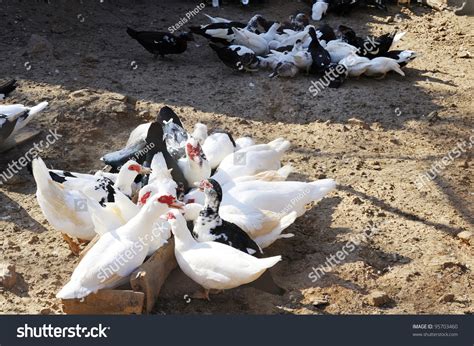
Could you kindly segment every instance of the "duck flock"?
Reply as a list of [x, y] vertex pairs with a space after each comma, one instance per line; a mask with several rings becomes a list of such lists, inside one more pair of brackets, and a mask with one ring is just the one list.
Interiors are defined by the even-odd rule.
[[[87, 243], [96, 238], [75, 269], [68, 283], [57, 293], [57, 297], [65, 299], [82, 298], [101, 289], [118, 287], [129, 280], [129, 275], [174, 236], [175, 256], [182, 271], [204, 288], [194, 296], [208, 299], [210, 290], [230, 289], [262, 279], [261, 289], [274, 294], [283, 294], [284, 290], [274, 283], [270, 273], [265, 271], [281, 260], [281, 256], [264, 257], [264, 249], [276, 241], [294, 236], [283, 232], [316, 203], [336, 187], [335, 180], [327, 179], [312, 182], [286, 181], [293, 169], [290, 165], [282, 166], [281, 161], [291, 142], [280, 137], [266, 144], [256, 144], [251, 137], [233, 138], [229, 132], [216, 130], [209, 134], [206, 124], [196, 123], [191, 132], [187, 131], [177, 114], [170, 107], [163, 107], [154, 121], [140, 125], [131, 132], [125, 147], [100, 158], [109, 168], [89, 174], [49, 169], [40, 157], [34, 158], [31, 169], [37, 186], [37, 201], [45, 217], [53, 228], [60, 232], [74, 255], [81, 254], [81, 243]], [[48, 105], [42, 103], [29, 109], [20, 105], [0, 106], [0, 114], [8, 113], [10, 119], [33, 118]]]
[[[393, 50], [394, 45], [401, 40], [405, 33], [392, 32], [376, 37], [372, 36], [364, 37], [358, 35], [352, 28], [341, 25], [336, 30], [326, 24], [317, 27], [309, 23], [309, 17], [302, 12], [282, 23], [266, 19], [261, 15], [255, 15], [246, 23], [224, 18], [207, 16], [210, 23], [198, 26], [189, 26], [190, 32], [182, 33], [176, 36], [168, 32], [148, 31], [138, 31], [127, 27], [127, 33], [153, 55], [163, 57], [170, 54], [180, 54], [186, 52], [189, 41], [194, 41], [194, 35], [202, 36], [209, 41], [209, 46], [226, 66], [238, 71], [249, 72], [265, 69], [272, 71], [269, 77], [294, 77], [300, 73], [325, 77], [330, 80], [329, 87], [339, 87], [347, 77], [355, 77], [366, 76], [383, 78], [391, 71], [404, 76], [402, 68], [418, 56], [415, 51], [409, 50]], [[319, 18], [323, 14], [316, 15], [319, 4], [329, 5], [325, 2], [315, 2], [313, 9], [313, 18]]]

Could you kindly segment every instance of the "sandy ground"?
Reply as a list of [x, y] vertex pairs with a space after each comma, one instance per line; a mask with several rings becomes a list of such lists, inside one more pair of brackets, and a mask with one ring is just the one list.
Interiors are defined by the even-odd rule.
[[[298, 168], [292, 179], [307, 181], [325, 177], [336, 178], [339, 188], [289, 228], [297, 236], [276, 243], [266, 251], [268, 255], [282, 254], [284, 260], [272, 270], [277, 282], [289, 291], [283, 296], [274, 296], [249, 288], [239, 288], [214, 297], [212, 301], [187, 301], [179, 290], [164, 287], [164, 297], [156, 305], [156, 313], [347, 314], [411, 314], [416, 313], [469, 314], [474, 312], [473, 246], [456, 236], [463, 231], [474, 231], [473, 149], [466, 143], [462, 155], [447, 164], [437, 177], [421, 190], [415, 185], [415, 179], [473, 134], [473, 61], [466, 52], [474, 53], [472, 17], [458, 17], [448, 12], [436, 12], [414, 5], [409, 10], [391, 6], [387, 14], [375, 10], [359, 11], [348, 17], [329, 16], [324, 22], [349, 25], [362, 34], [380, 34], [396, 29], [409, 32], [398, 47], [415, 50], [423, 55], [405, 69], [406, 77], [391, 75], [384, 80], [362, 79], [348, 81], [338, 90], [325, 90], [314, 97], [307, 91], [313, 78], [303, 75], [291, 80], [269, 80], [267, 72], [237, 74], [220, 63], [201, 37], [185, 54], [165, 61], [156, 60], [125, 34], [126, 24], [142, 29], [167, 28], [197, 4], [192, 1], [116, 1], [52, 2], [3, 1], [0, 5], [0, 48], [0, 78], [15, 77], [21, 86], [6, 102], [31, 104], [44, 100], [50, 101], [49, 111], [31, 127], [43, 130], [34, 143], [45, 137], [50, 129], [63, 136], [40, 154], [50, 166], [84, 172], [102, 167], [98, 157], [124, 144], [129, 132], [135, 125], [151, 119], [163, 104], [174, 107], [190, 128], [198, 120], [214, 127], [229, 129], [236, 135], [251, 135], [263, 143], [282, 135], [294, 144], [284, 161]], [[59, 233], [49, 226], [36, 202], [34, 181], [25, 168], [0, 189], [0, 261], [14, 263], [19, 276], [15, 288], [0, 293], [0, 313], [61, 313], [61, 307], [54, 295], [67, 280], [78, 260], [69, 252]], [[308, 9], [302, 2], [278, 0], [247, 10], [231, 5], [218, 10], [207, 7], [206, 13], [243, 20], [258, 12], [269, 18], [284, 19], [298, 9]], [[379, 230], [361, 244], [339, 265], [314, 283], [308, 276], [313, 268], [324, 264], [327, 257], [337, 253], [350, 238], [360, 234], [369, 227]], [[0, 155], [1, 170], [32, 147], [30, 143]], [[384, 291], [390, 299], [382, 306], [373, 306], [367, 298], [375, 291]], [[48, 39], [43, 53], [28, 43], [33, 33]], [[201, 14], [190, 22], [197, 25], [206, 21]]]

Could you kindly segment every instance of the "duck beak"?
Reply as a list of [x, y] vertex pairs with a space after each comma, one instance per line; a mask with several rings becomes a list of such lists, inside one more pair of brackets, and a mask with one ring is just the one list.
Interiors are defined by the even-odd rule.
[[143, 166], [140, 170], [139, 174], [143, 175], [147, 175], [152, 173], [152, 172], [151, 168], [144, 167]]
[[172, 208], [181, 210], [184, 209], [185, 203], [181, 202], [176, 200], [176, 201], [172, 202], [174, 203], [169, 204], [169, 207]]

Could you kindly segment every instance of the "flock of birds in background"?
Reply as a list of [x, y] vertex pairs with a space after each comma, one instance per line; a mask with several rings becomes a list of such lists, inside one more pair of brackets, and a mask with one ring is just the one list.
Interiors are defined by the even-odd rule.
[[[347, 77], [359, 77], [363, 75], [383, 78], [392, 71], [404, 76], [402, 68], [418, 56], [415, 51], [407, 50], [393, 50], [394, 45], [406, 34], [393, 32], [376, 37], [359, 37], [351, 27], [340, 25], [336, 31], [327, 24], [317, 27], [309, 24], [309, 17], [302, 12], [282, 23], [268, 20], [260, 15], [255, 15], [246, 23], [224, 18], [208, 16], [210, 24], [189, 27], [190, 31], [176, 36], [167, 32], [151, 31], [138, 31], [127, 27], [127, 33], [153, 55], [162, 57], [172, 54], [180, 54], [185, 52], [189, 41], [194, 41], [194, 34], [206, 38], [218, 57], [226, 66], [239, 71], [256, 71], [260, 69], [271, 69], [270, 77], [293, 77], [300, 73], [322, 76], [331, 76], [329, 87], [339, 87]], [[331, 4], [319, 1], [314, 3], [312, 16], [313, 20], [319, 20]], [[352, 5], [347, 8], [334, 8], [342, 12], [350, 10]], [[353, 4], [360, 4], [357, 0]], [[375, 4], [381, 6], [376, 0]]]
[[[209, 134], [207, 126], [197, 122], [189, 133], [175, 112], [170, 107], [162, 107], [155, 121], [140, 125], [132, 131], [124, 148], [104, 155], [101, 159], [110, 169], [88, 174], [51, 169], [38, 157], [33, 160], [31, 170], [37, 185], [36, 197], [43, 214], [53, 228], [61, 232], [71, 251], [78, 256], [81, 252], [80, 243], [87, 243], [96, 238], [73, 272], [69, 281], [56, 296], [65, 299], [82, 298], [101, 289], [117, 287], [127, 282], [130, 274], [174, 236], [175, 256], [180, 267], [186, 275], [203, 287], [203, 291], [195, 293], [194, 298], [209, 298], [209, 291], [230, 289], [246, 284], [273, 294], [284, 294], [285, 290], [275, 283], [268, 269], [281, 260], [281, 256], [263, 258], [263, 250], [279, 239], [293, 237], [292, 233], [282, 233], [313, 205], [335, 188], [336, 184], [331, 178], [312, 182], [286, 181], [294, 167], [287, 165], [282, 167], [281, 160], [291, 143], [281, 137], [266, 144], [256, 144], [250, 136], [234, 139], [230, 133], [217, 130]], [[43, 102], [31, 108], [20, 105], [0, 105], [0, 134], [12, 118], [27, 123], [47, 107], [47, 103]]]

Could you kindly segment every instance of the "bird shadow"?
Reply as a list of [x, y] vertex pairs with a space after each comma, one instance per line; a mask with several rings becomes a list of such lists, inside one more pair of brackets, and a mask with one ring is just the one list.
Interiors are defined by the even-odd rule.
[[31, 217], [25, 209], [18, 203], [0, 191], [0, 202], [3, 207], [0, 213], [0, 217], [5, 218], [5, 220], [14, 224], [18, 226], [22, 229], [34, 233], [42, 233], [48, 230], [40, 223]]

